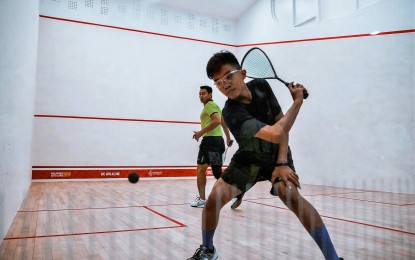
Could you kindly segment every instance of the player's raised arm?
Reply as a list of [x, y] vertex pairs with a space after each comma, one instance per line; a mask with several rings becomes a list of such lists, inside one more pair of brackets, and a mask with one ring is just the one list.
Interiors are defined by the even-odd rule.
[[303, 89], [304, 89], [302, 85], [298, 84], [294, 87], [290, 84], [289, 88], [293, 98], [293, 103], [289, 109], [283, 117], [277, 122], [273, 125], [266, 126], [260, 129], [255, 136], [255, 137], [274, 143], [278, 144], [287, 139], [288, 138], [288, 134], [292, 127], [303, 103]]

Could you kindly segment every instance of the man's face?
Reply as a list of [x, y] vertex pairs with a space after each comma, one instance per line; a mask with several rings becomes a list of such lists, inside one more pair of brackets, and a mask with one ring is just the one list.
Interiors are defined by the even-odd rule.
[[202, 103], [205, 104], [210, 100], [212, 99], [212, 93], [209, 94], [207, 90], [205, 89], [200, 89], [199, 94], [199, 98]]
[[238, 100], [244, 87], [245, 87], [244, 79], [246, 75], [246, 70], [238, 70], [232, 66], [228, 64], [223, 65], [219, 71], [213, 75], [212, 79], [214, 80], [215, 84], [222, 93], [229, 98], [233, 100]]

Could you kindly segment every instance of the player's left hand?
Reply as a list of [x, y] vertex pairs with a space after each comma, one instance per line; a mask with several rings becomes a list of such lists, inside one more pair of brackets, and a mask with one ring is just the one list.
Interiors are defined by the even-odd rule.
[[299, 182], [299, 177], [290, 167], [286, 166], [278, 166], [280, 167], [275, 167], [274, 171], [272, 175], [273, 178], [280, 177], [288, 187], [289, 188], [291, 189], [289, 185], [289, 182], [293, 183], [296, 187], [301, 188], [301, 186]]
[[200, 132], [196, 131], [192, 131], [194, 132], [193, 139], [195, 139], [198, 143], [198, 141], [202, 135], [201, 136]]
[[232, 146], [234, 141], [233, 140], [229, 140], [228, 142], [227, 140], [227, 146], [230, 147]]

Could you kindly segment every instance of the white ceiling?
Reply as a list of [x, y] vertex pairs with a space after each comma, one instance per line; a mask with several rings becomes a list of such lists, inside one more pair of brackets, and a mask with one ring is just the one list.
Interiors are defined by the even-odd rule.
[[145, 2], [149, 2], [156, 4], [173, 7], [178, 9], [191, 11], [218, 17], [226, 18], [236, 20], [244, 14], [257, 0], [145, 0]]

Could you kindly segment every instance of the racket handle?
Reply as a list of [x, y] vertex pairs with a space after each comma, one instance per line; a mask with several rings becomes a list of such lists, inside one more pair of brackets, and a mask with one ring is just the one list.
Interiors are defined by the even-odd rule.
[[307, 98], [309, 95], [307, 90], [305, 90], [304, 89], [303, 94], [304, 99], [308, 99]]
[[[307, 99], [307, 98], [309, 95], [308, 91], [304, 89], [303, 94], [303, 98], [306, 99]], [[290, 83], [281, 80], [279, 81], [283, 82], [288, 88], [289, 84]]]

